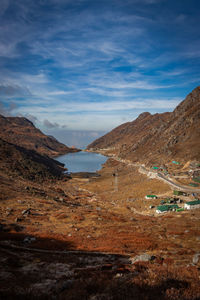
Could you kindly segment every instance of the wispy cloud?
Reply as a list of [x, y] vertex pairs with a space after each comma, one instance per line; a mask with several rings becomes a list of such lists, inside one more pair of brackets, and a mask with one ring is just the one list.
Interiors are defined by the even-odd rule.
[[[31, 110], [34, 116], [36, 116], [38, 120], [43, 120], [42, 125], [46, 128], [57, 128], [80, 129], [85, 130], [92, 128], [95, 130], [105, 130], [109, 127], [112, 128], [125, 121], [130, 121], [136, 118], [138, 114], [142, 113], [144, 111], [148, 111], [152, 113], [166, 111], [172, 111], [182, 99], [178, 98], [173, 99], [145, 99], [135, 99], [131, 101], [121, 101], [97, 102], [74, 102], [54, 103], [53, 105], [41, 107], [35, 106], [31, 106]], [[16, 110], [16, 114], [19, 111], [26, 114], [29, 107], [24, 107]], [[59, 120], [57, 117], [58, 114]]]
[[15, 103], [11, 102], [6, 105], [0, 100], [0, 114], [5, 115], [3, 116], [8, 116], [12, 115], [12, 113], [17, 107], [17, 105]]
[[[143, 110], [148, 109], [158, 110], [162, 109], [165, 111], [170, 110], [175, 108], [178, 103], [182, 100], [181, 98], [169, 99], [145, 99], [145, 101], [142, 97], [141, 99], [137, 99], [130, 101], [120, 101], [98, 102], [72, 102], [64, 103], [57, 105], [53, 105], [53, 110], [57, 112], [60, 112], [65, 111], [66, 113], [75, 112], [91, 112], [122, 111], [128, 111], [132, 109], [139, 109]], [[52, 108], [46, 108], [46, 107], [41, 111], [47, 111], [51, 112]]]
[[60, 127], [59, 124], [55, 122], [55, 123], [50, 122], [50, 121], [46, 119], [43, 121], [43, 125], [47, 128], [51, 128], [49, 129], [55, 128], [59, 128]]
[[123, 90], [124, 89], [135, 89], [152, 90], [166, 88], [172, 87], [173, 86], [163, 85], [157, 85], [152, 83], [152, 84], [146, 81], [138, 80], [137, 81], [131, 82], [125, 82], [121, 81], [115, 82], [104, 82], [103, 84], [100, 82], [96, 82], [96, 85], [117, 90], [119, 89]]
[[175, 106], [198, 82], [200, 74], [200, 54], [199, 33], [198, 29], [199, 19], [198, 13], [199, 5], [195, 0], [174, 5], [164, 0], [118, 0], [104, 1], [90, 0], [86, 2], [82, 0], [44, 0], [40, 1], [22, 0], [1, 0], [0, 5], [0, 99], [4, 108], [8, 109], [11, 102], [17, 106], [9, 112], [15, 114], [32, 115], [37, 118], [36, 122], [41, 126], [52, 129], [64, 127], [78, 129], [95, 127], [107, 130], [125, 120], [130, 120], [134, 118], [141, 112], [147, 110], [152, 112], [172, 110]]

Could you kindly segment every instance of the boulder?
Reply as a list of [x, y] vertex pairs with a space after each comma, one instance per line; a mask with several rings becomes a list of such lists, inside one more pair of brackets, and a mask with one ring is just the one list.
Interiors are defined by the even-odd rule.
[[130, 258], [131, 263], [133, 264], [140, 261], [145, 262], [151, 261], [155, 259], [155, 256], [150, 255], [146, 253], [143, 254], [139, 255], [138, 255], [134, 257]]
[[193, 264], [197, 264], [199, 262], [200, 254], [200, 253], [196, 253], [193, 257], [193, 261], [192, 259]]

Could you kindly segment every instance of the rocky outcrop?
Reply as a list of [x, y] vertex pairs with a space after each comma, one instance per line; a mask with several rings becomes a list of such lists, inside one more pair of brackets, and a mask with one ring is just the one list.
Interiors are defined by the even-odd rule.
[[152, 115], [148, 112], [142, 113], [136, 120], [121, 125], [102, 137], [90, 144], [87, 148], [90, 149], [113, 148], [113, 154], [117, 155], [121, 158], [125, 158], [134, 161], [138, 161], [156, 163], [170, 158], [179, 159], [185, 161], [191, 159], [195, 159], [199, 160], [200, 156], [200, 87], [197, 87], [187, 96], [185, 100], [180, 103], [173, 112], [169, 113], [156, 114]]
[[4, 140], [8, 142], [25, 148], [30, 150], [34, 150], [43, 155], [47, 155], [51, 157], [57, 156], [71, 152], [75, 152], [80, 151], [74, 148], [70, 148], [63, 144], [59, 142], [53, 137], [48, 136], [44, 134], [38, 129], [34, 126], [32, 122], [25, 118], [19, 117], [5, 117], [0, 114], [0, 126], [1, 130], [0, 133], [0, 137]]

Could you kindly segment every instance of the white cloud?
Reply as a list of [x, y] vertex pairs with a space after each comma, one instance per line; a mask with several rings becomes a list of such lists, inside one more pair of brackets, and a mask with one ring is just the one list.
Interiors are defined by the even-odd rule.
[[[169, 86], [165, 85], [153, 84], [147, 82], [143, 80], [143, 81], [125, 82], [110, 82], [104, 83], [104, 87], [115, 89], [138, 89], [149, 90], [153, 90], [163, 88], [168, 88], [174, 86], [174, 85]], [[103, 84], [98, 84], [101, 85]]]
[[74, 92], [72, 91], [68, 91], [59, 90], [55, 91], [47, 92], [46, 95], [51, 96], [55, 96], [66, 95], [71, 94]]
[[[2, 19], [0, 26], [0, 70], [2, 99], [5, 103], [10, 97], [18, 106], [15, 112], [32, 113], [42, 122], [49, 119], [52, 124], [58, 123], [64, 126], [91, 128], [91, 126], [110, 127], [120, 123], [122, 119], [126, 121], [129, 111], [134, 114], [130, 118], [136, 117], [139, 112], [146, 110], [165, 111], [173, 109], [179, 100], [178, 98], [163, 97], [164, 93], [171, 95], [173, 90], [178, 94], [177, 89], [192, 82], [196, 83], [199, 78], [198, 62], [188, 63], [200, 57], [199, 44], [191, 18], [186, 12], [181, 13], [173, 8], [171, 16], [165, 15], [165, 10], [160, 9], [156, 15], [154, 9], [161, 0], [116, 0], [106, 3], [105, 9], [96, 9], [103, 8], [100, 0], [85, 9], [81, 4], [85, 4], [85, 0], [56, 0], [26, 1], [2, 0], [0, 4], [0, 16], [4, 14], [9, 6], [16, 11], [8, 21]], [[174, 32], [173, 25], [178, 27], [179, 31]], [[170, 29], [174, 33], [174, 37], [169, 35]], [[191, 31], [191, 39], [187, 39]], [[187, 24], [183, 23], [187, 17]], [[110, 3], [114, 5], [112, 10]]]
[[21, 77], [20, 80], [21, 82], [24, 81], [26, 85], [27, 84], [42, 84], [47, 83], [50, 81], [46, 78], [48, 77], [43, 73], [41, 73], [34, 75], [28, 74], [24, 74], [19, 77]]
[[118, 101], [98, 102], [86, 101], [82, 102], [74, 101], [69, 101], [61, 103], [54, 103], [50, 106], [32, 106], [24, 108], [20, 108], [22, 112], [28, 109], [32, 109], [38, 113], [64, 113], [68, 114], [71, 113], [92, 112], [125, 111], [123, 110], [140, 109], [144, 110], [153, 109], [158, 110], [162, 109], [169, 110], [173, 109], [179, 103], [181, 99], [180, 98], [170, 99], [146, 99], [140, 98], [142, 99], [135, 99], [131, 101], [122, 101], [124, 100]]
[[122, 123], [123, 119], [124, 120], [130, 121], [137, 117], [138, 114], [144, 111], [156, 112], [173, 110], [181, 100], [180, 98], [176, 98], [172, 99], [135, 99], [131, 101], [124, 101], [94, 102], [83, 102], [85, 103], [77, 102], [55, 103], [53, 105], [44, 107], [40, 106], [35, 106], [21, 107], [15, 110], [25, 114], [29, 111], [35, 116], [42, 122], [48, 119], [51, 124], [57, 125], [59, 124], [60, 128], [64, 126], [70, 129], [97, 130], [109, 130], [114, 127]]
[[50, 122], [50, 121], [46, 119], [43, 121], [43, 125], [47, 128], [58, 128], [61, 126], [59, 124], [55, 122], [55, 123]]

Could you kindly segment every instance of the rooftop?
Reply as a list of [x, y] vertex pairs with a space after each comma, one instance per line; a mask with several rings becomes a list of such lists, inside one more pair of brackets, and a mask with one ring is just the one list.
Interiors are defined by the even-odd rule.
[[195, 201], [186, 202], [186, 204], [191, 205], [196, 205], [200, 204], [200, 200], [193, 200]]
[[174, 208], [178, 209], [179, 208], [178, 205], [174, 204], [175, 205], [163, 205], [157, 206], [157, 210], [164, 211], [168, 211]]

